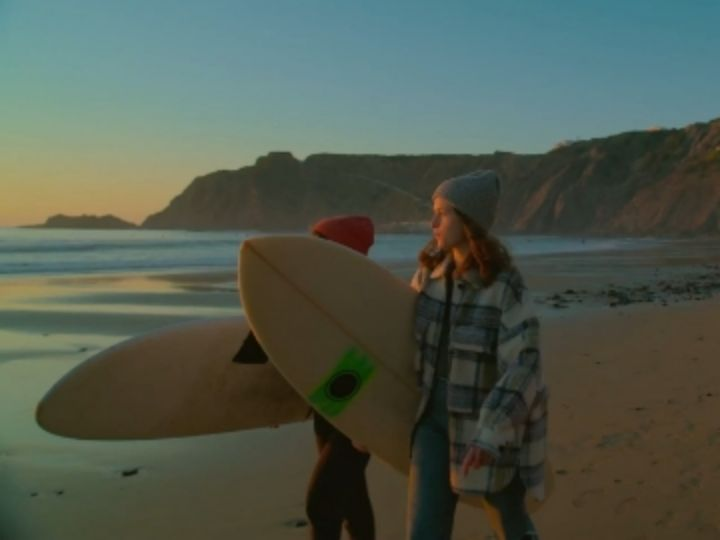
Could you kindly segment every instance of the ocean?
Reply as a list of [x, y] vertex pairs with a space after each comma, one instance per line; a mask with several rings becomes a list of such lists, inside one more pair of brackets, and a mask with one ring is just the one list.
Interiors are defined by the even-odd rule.
[[[234, 231], [200, 232], [169, 230], [133, 230], [111, 231], [44, 229], [0, 228], [0, 279], [39, 276], [90, 275], [108, 273], [129, 273], [235, 271], [239, 246], [246, 238], [263, 234], [256, 231]], [[509, 236], [501, 238], [515, 256], [651, 249], [663, 243], [661, 239], [615, 238], [582, 238], [547, 236]], [[378, 234], [370, 253], [371, 258], [382, 264], [412, 260], [429, 239], [426, 234]]]

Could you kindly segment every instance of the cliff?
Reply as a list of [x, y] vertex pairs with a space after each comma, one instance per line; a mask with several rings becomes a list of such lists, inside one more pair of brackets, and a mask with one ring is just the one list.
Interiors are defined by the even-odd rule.
[[494, 168], [505, 178], [497, 228], [501, 232], [544, 234], [654, 235], [709, 235], [720, 234], [720, 119], [676, 129], [629, 132], [609, 137], [560, 144], [546, 154], [524, 155], [502, 152], [486, 155], [444, 155], [400, 156], [318, 154], [300, 161], [287, 152], [274, 152], [258, 159], [254, 165], [231, 171], [219, 171], [197, 178], [162, 211], [147, 218], [142, 226], [150, 228], [215, 229], [253, 229], [272, 230], [302, 228], [322, 216], [359, 212], [371, 216], [381, 228], [402, 222], [423, 221], [429, 219], [429, 198], [435, 186], [447, 177], [480, 168]]

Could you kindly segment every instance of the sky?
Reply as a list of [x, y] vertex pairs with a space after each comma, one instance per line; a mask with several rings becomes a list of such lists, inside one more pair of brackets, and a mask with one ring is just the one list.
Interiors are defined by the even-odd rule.
[[91, 0], [0, 0], [0, 227], [42, 223], [50, 214], [113, 214], [136, 223], [161, 210], [196, 177], [216, 170], [246, 167], [270, 151], [287, 150], [300, 159], [315, 153], [392, 154], [520, 152], [543, 153], [562, 140], [598, 137], [658, 126], [672, 128], [720, 117], [720, 31], [720, 0], [633, 0], [594, 2], [571, 0], [362, 1], [332, 0], [124, 0], [116, 3]]

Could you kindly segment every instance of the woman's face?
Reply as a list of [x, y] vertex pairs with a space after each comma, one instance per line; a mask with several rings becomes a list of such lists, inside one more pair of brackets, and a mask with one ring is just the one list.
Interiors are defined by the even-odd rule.
[[463, 225], [460, 218], [451, 204], [445, 199], [441, 197], [436, 197], [433, 201], [433, 217], [431, 223], [433, 236], [439, 249], [447, 252], [462, 245], [466, 242]]

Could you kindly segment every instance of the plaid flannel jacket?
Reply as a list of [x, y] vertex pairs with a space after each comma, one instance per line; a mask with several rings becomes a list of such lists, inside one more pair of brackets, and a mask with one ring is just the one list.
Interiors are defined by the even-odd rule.
[[[448, 396], [451, 485], [457, 492], [478, 495], [497, 492], [508, 485], [517, 471], [533, 497], [544, 499], [544, 473], [547, 419], [547, 390], [544, 384], [539, 346], [539, 324], [534, 312], [530, 295], [519, 272], [515, 269], [499, 274], [495, 282], [488, 287], [484, 286], [477, 271], [471, 270], [453, 282], [449, 343], [450, 372], [448, 379]], [[444, 275], [450, 262], [449, 256], [431, 272], [422, 266], [414, 275], [411, 284], [418, 292], [415, 321], [415, 336], [419, 346], [414, 365], [422, 395], [416, 421], [420, 419], [429, 399], [435, 376], [435, 365], [446, 295]], [[462, 462], [469, 445], [476, 445], [493, 454], [496, 458], [493, 464], [472, 470], [464, 478], [461, 469]]]

